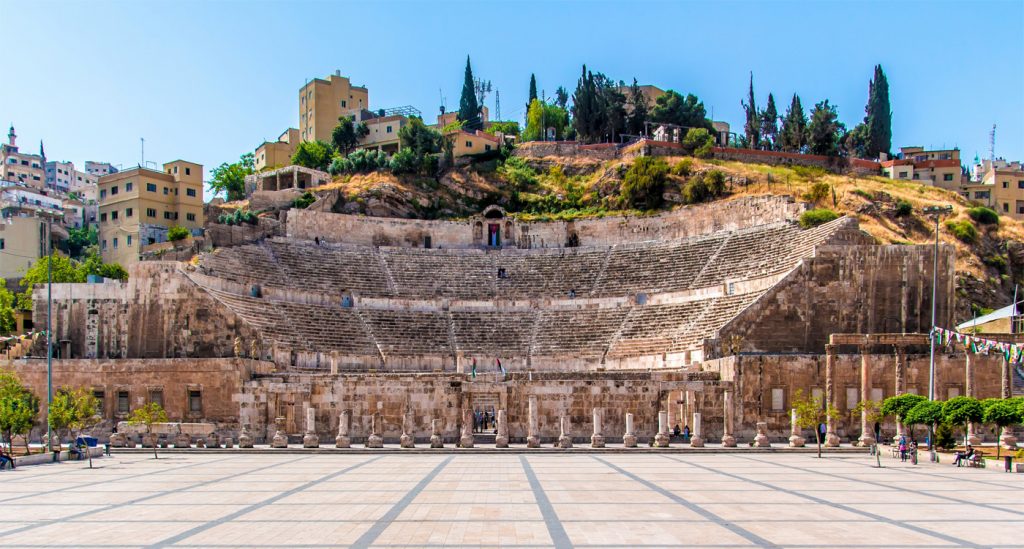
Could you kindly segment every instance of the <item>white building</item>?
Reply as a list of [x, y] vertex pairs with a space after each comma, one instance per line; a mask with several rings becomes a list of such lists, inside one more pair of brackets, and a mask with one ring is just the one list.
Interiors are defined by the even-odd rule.
[[109, 163], [105, 162], [85, 161], [85, 169], [86, 173], [99, 177], [100, 176], [107, 175], [118, 172], [118, 169]]

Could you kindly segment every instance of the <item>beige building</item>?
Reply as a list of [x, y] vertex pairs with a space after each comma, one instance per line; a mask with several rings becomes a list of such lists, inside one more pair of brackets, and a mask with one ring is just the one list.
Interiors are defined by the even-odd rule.
[[315, 78], [300, 89], [299, 100], [299, 136], [302, 141], [322, 140], [330, 143], [332, 130], [338, 123], [338, 118], [344, 115], [355, 116], [359, 111], [369, 108], [368, 91], [366, 87], [352, 86], [349, 77], [342, 77], [339, 71], [325, 79]]
[[13, 125], [9, 130], [7, 144], [0, 144], [0, 165], [2, 165], [2, 173], [0, 173], [0, 180], [5, 180], [40, 189], [44, 188], [46, 183], [45, 168], [45, 156], [43, 155], [42, 144], [40, 144], [40, 155], [21, 153], [16, 143], [17, 136]]
[[293, 128], [289, 128], [280, 135], [276, 142], [263, 142], [256, 150], [254, 156], [254, 166], [256, 171], [260, 171], [282, 167], [291, 165], [291, 159], [295, 151], [300, 140], [300, 130]]
[[1020, 161], [1010, 162], [1000, 159], [994, 161], [985, 160], [978, 163], [973, 170], [976, 180], [965, 184], [958, 190], [965, 198], [982, 204], [995, 210], [1001, 215], [1006, 215], [1018, 220], [1024, 219], [1024, 166]]
[[896, 180], [904, 180], [919, 181], [926, 184], [952, 190], [959, 191], [962, 178], [962, 173], [960, 161], [960, 151], [956, 149], [950, 149], [930, 151], [918, 146], [902, 147], [897, 158], [890, 160], [882, 158], [881, 162], [882, 172], [885, 177]]
[[163, 165], [163, 172], [139, 167], [101, 177], [99, 183], [99, 242], [103, 261], [127, 266], [137, 261], [141, 246], [167, 241], [167, 231], [174, 226], [186, 227], [193, 235], [201, 235], [204, 222], [203, 211], [203, 165], [177, 160]]
[[451, 133], [446, 136], [453, 140], [453, 157], [456, 158], [464, 156], [476, 155], [498, 150], [501, 142], [500, 138], [480, 131], [470, 132], [460, 130]]
[[47, 217], [55, 220], [51, 227], [55, 240], [66, 238], [67, 234], [60, 221], [64, 213], [62, 199], [45, 195], [41, 191], [31, 187], [14, 184], [8, 184], [0, 190], [0, 278], [20, 278], [40, 258], [46, 256]]

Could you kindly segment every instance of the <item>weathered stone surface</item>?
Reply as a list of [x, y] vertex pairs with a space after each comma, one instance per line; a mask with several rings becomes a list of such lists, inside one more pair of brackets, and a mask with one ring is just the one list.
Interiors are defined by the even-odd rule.
[[660, 411], [658, 414], [658, 431], [655, 437], [655, 446], [661, 448], [666, 448], [670, 446], [670, 440], [668, 432], [668, 420], [666, 411]]
[[507, 448], [509, 445], [508, 428], [506, 415], [506, 411], [502, 409], [497, 411], [497, 432], [495, 440], [495, 444], [497, 448]]
[[351, 419], [351, 412], [348, 410], [343, 410], [339, 417], [339, 421], [338, 432], [335, 440], [337, 448], [349, 448], [351, 445], [351, 440], [349, 434]]
[[572, 448], [573, 447], [571, 431], [568, 418], [563, 415], [560, 419], [560, 435], [558, 441], [558, 447], [564, 449]]
[[770, 447], [771, 444], [767, 435], [767, 422], [757, 422], [757, 434], [754, 439], [754, 447]]
[[443, 448], [444, 446], [443, 439], [441, 433], [441, 420], [433, 419], [431, 422], [431, 427], [430, 448]]
[[634, 417], [632, 413], [627, 413], [625, 416], [625, 431], [623, 437], [623, 445], [628, 448], [633, 448], [637, 447], [637, 438], [634, 432]]
[[383, 438], [380, 433], [382, 428], [382, 418], [380, 412], [375, 412], [372, 416], [370, 436], [369, 434], [366, 443], [366, 448], [383, 448]]
[[601, 448], [605, 447], [605, 440], [602, 429], [602, 415], [603, 411], [599, 408], [594, 408], [592, 412], [593, 416], [593, 432], [591, 438], [591, 446], [595, 448]]
[[271, 448], [288, 448], [288, 438], [284, 431], [285, 418], [281, 417], [277, 417], [274, 421], [275, 431], [271, 444]]

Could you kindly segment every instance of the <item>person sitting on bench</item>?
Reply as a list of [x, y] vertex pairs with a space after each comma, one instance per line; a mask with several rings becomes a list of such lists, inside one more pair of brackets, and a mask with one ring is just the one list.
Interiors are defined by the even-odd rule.
[[13, 458], [5, 453], [1, 444], [0, 447], [0, 470], [4, 470], [9, 463], [11, 470], [15, 469], [15, 463]]
[[972, 446], [968, 444], [964, 452], [956, 452], [955, 457], [954, 466], [961, 467], [963, 463], [968, 462], [974, 457], [974, 450]]

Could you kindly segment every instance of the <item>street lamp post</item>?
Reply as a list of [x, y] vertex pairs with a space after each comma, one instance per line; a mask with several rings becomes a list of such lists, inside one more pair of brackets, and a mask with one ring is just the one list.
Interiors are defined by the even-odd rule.
[[53, 450], [52, 438], [53, 434], [49, 415], [51, 411], [53, 398], [52, 375], [53, 342], [52, 333], [52, 256], [53, 252], [52, 245], [52, 216], [47, 216], [47, 323], [46, 331], [47, 343], [47, 446], [49, 451]]
[[[931, 310], [931, 328], [929, 332], [930, 350], [928, 397], [930, 401], [935, 401], [935, 353], [936, 343], [935, 336], [937, 305], [937, 282], [939, 239], [939, 220], [943, 214], [950, 214], [953, 210], [953, 206], [928, 206], [923, 209], [923, 214], [933, 216], [935, 223], [935, 235], [933, 255], [933, 276]], [[932, 461], [935, 460], [934, 449], [934, 438], [933, 427], [929, 425], [929, 445]]]

